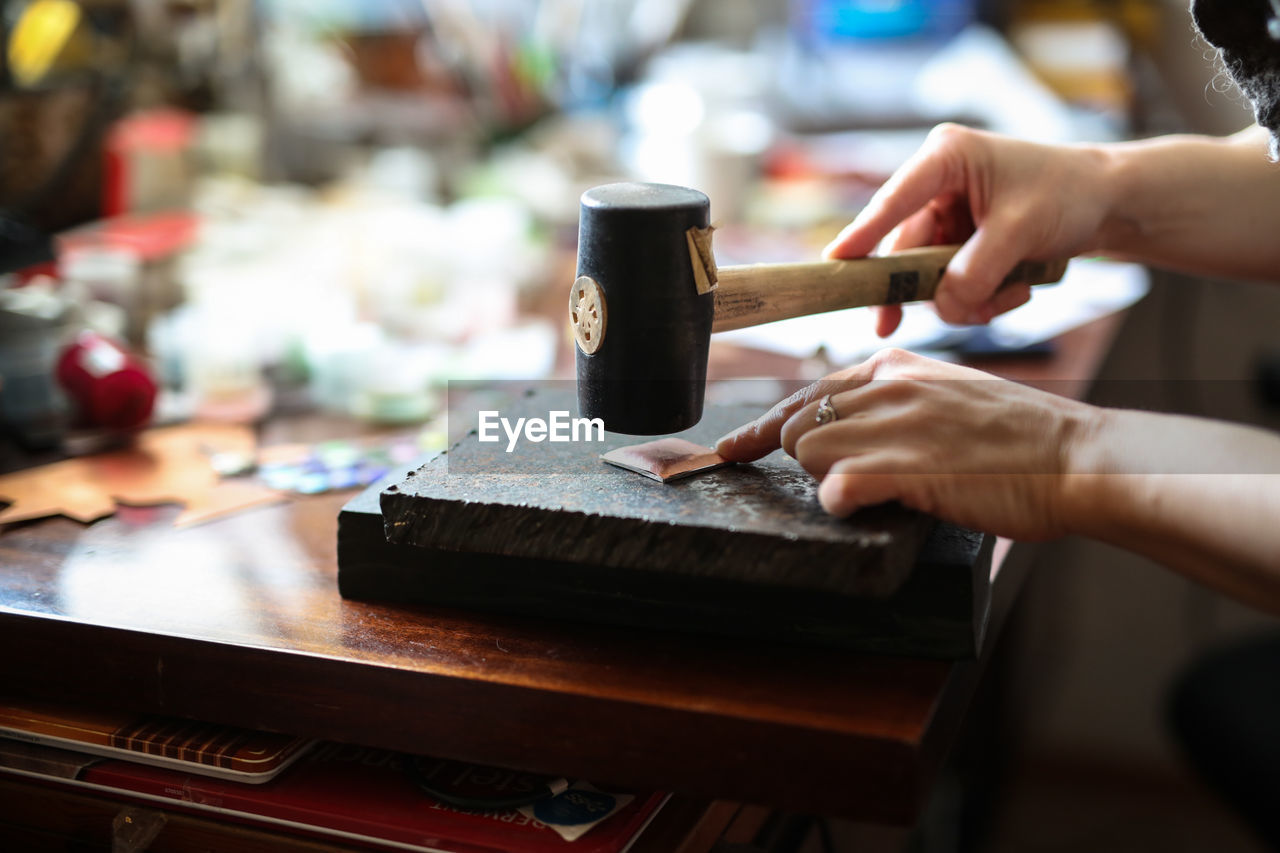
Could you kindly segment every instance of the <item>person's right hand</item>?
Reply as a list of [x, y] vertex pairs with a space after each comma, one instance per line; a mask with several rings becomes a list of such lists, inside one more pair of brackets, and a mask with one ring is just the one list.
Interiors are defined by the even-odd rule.
[[[963, 243], [941, 279], [934, 301], [939, 317], [953, 324], [982, 324], [1030, 299], [1029, 285], [998, 286], [1021, 260], [1048, 260], [1073, 256], [1095, 247], [1100, 229], [1112, 207], [1113, 183], [1107, 179], [1108, 156], [1101, 147], [1041, 145], [944, 123], [933, 129], [923, 147], [882, 186], [865, 208], [823, 252], [830, 259], [848, 259], [868, 256], [887, 235], [883, 248], [886, 252], [942, 243]], [[902, 316], [901, 306], [881, 307], [876, 332], [885, 338], [897, 328]]]

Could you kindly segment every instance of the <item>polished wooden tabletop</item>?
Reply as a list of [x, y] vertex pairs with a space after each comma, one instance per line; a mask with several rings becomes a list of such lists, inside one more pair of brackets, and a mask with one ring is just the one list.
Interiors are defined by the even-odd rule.
[[[129, 508], [89, 526], [57, 518], [0, 528], [0, 643], [6, 651], [0, 674], [8, 691], [176, 715], [629, 785], [889, 822], [909, 822], [917, 813], [974, 691], [984, 660], [961, 662], [896, 658], [425, 608], [378, 605], [341, 599], [336, 588], [336, 517], [351, 491], [258, 508], [185, 530], [170, 526], [177, 508]], [[1066, 335], [1051, 359], [1000, 369], [1026, 380], [1059, 376], [1086, 385], [1118, 324], [1113, 318]], [[1020, 577], [1010, 560], [999, 565], [986, 656], [1015, 597]]]

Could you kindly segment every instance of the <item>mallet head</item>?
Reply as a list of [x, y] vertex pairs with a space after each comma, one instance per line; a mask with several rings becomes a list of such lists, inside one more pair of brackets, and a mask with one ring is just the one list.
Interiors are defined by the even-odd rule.
[[689, 248], [689, 229], [706, 229], [709, 224], [709, 200], [703, 193], [679, 186], [641, 183], [615, 183], [589, 189], [581, 198], [577, 277], [570, 295], [570, 319], [574, 326], [579, 410], [582, 417], [601, 418], [609, 431], [640, 435], [670, 434], [694, 426], [701, 418], [714, 299], [710, 292], [700, 293]]

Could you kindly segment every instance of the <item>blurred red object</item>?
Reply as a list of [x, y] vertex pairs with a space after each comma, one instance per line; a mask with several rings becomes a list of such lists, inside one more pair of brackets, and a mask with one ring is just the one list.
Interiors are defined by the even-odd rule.
[[102, 213], [107, 218], [128, 213], [139, 213], [188, 208], [195, 169], [191, 160], [191, 150], [197, 128], [195, 116], [185, 112], [171, 109], [157, 109], [133, 114], [117, 121], [106, 137]]
[[125, 430], [140, 427], [150, 419], [157, 394], [157, 385], [146, 363], [110, 339], [91, 331], [84, 331], [60, 354], [56, 373], [58, 382], [77, 406], [83, 423], [88, 426]]

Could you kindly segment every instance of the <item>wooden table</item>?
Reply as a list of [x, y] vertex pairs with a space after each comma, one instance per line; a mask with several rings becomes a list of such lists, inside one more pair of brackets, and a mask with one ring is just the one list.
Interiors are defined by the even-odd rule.
[[[959, 725], [1022, 579], [1008, 560], [997, 563], [991, 625], [982, 659], [965, 662], [901, 659], [421, 608], [387, 606], [342, 600], [336, 591], [335, 521], [350, 492], [257, 509], [180, 532], [170, 526], [173, 508], [131, 509], [87, 527], [57, 518], [0, 531], [0, 646], [6, 649], [0, 676], [7, 687], [23, 694], [221, 722], [681, 793], [891, 823], [909, 823], [917, 816]], [[1110, 317], [1064, 336], [1052, 359], [996, 368], [1024, 380], [1070, 379], [1086, 387], [1120, 322]]]

